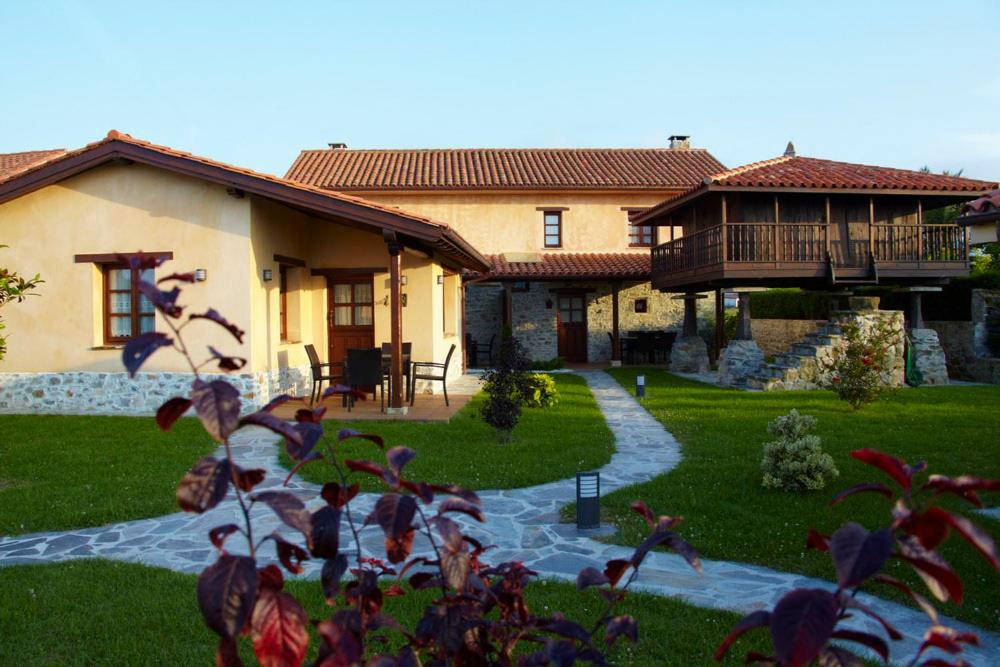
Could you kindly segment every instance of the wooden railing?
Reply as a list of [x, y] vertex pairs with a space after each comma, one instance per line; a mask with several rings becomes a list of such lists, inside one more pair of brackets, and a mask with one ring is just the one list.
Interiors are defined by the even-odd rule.
[[827, 225], [823, 223], [728, 223], [726, 227], [727, 247], [726, 261], [744, 263], [802, 262], [824, 262], [827, 255]]
[[842, 254], [861, 257], [867, 262], [870, 248], [875, 260], [881, 263], [906, 262], [964, 262], [968, 260], [968, 247], [964, 230], [953, 225], [926, 225], [880, 224], [871, 226], [869, 239], [842, 239], [840, 234], [830, 235], [838, 230], [824, 223], [748, 223], [738, 222], [715, 226], [652, 248], [652, 265], [654, 274], [666, 274], [687, 271], [722, 263], [755, 264], [819, 263]]
[[722, 225], [718, 225], [652, 248], [652, 272], [659, 274], [680, 272], [723, 262], [722, 245]]
[[879, 262], [929, 262], [968, 261], [968, 247], [964, 229], [953, 225], [878, 224], [872, 227], [873, 254]]

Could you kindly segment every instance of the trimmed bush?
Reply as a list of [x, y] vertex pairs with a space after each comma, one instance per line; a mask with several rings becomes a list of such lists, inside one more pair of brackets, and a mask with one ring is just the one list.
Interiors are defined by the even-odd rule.
[[829, 319], [830, 314], [830, 299], [827, 294], [812, 292], [805, 292], [795, 288], [790, 289], [774, 289], [763, 292], [757, 292], [750, 295], [751, 318], [768, 319], [819, 320]]
[[530, 366], [532, 370], [544, 371], [549, 370], [557, 370], [565, 367], [565, 361], [561, 356], [557, 356], [548, 360], [543, 360], [533, 361]]
[[521, 398], [523, 407], [546, 408], [558, 404], [558, 392], [554, 378], [547, 374], [532, 374], [527, 377]]
[[765, 444], [761, 466], [763, 473], [762, 485], [767, 488], [775, 488], [792, 492], [813, 491], [823, 489], [829, 479], [840, 476], [832, 457], [822, 451], [820, 438], [812, 433], [817, 423], [815, 417], [800, 414], [794, 408], [786, 415], [777, 417], [768, 424], [768, 434], [778, 439]]

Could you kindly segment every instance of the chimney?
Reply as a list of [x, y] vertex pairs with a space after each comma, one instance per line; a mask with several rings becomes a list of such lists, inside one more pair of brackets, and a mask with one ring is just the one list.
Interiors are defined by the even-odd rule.
[[795, 157], [796, 153], [794, 145], [792, 141], [789, 141], [787, 145], [783, 155], [786, 157]]
[[333, 143], [328, 143], [329, 148], [332, 149], [346, 149], [348, 144], [340, 142], [335, 142]]
[[669, 138], [669, 148], [672, 150], [685, 150], [690, 148], [690, 135], [671, 135]]

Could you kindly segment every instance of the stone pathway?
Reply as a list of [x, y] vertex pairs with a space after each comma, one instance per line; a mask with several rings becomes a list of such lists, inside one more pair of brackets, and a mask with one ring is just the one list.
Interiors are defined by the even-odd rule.
[[[488, 521], [483, 525], [456, 514], [467, 534], [496, 547], [487, 554], [489, 563], [519, 559], [545, 577], [574, 580], [579, 570], [587, 566], [601, 567], [606, 559], [631, 557], [632, 549], [602, 543], [578, 532], [573, 524], [559, 524], [559, 509], [575, 498], [575, 480], [571, 479], [520, 489], [479, 492]], [[242, 521], [236, 501], [228, 500], [202, 516], [181, 513], [87, 529], [0, 538], [0, 566], [95, 557], [109, 558], [197, 573], [216, 558], [206, 536], [212, 526]], [[722, 561], [704, 561], [704, 575], [694, 573], [678, 555], [652, 551], [633, 587], [687, 601], [698, 606], [744, 612], [771, 607], [785, 592], [795, 587], [835, 588], [828, 582], [751, 565]], [[677, 441], [611, 377], [602, 371], [582, 372], [616, 439], [616, 452], [609, 463], [600, 470], [602, 493], [648, 480], [675, 467], [682, 458]], [[268, 480], [256, 489], [277, 488], [287, 473], [278, 464], [276, 436], [262, 429], [245, 429], [234, 437], [234, 459], [244, 466], [268, 469]], [[863, 594], [859, 598], [893, 623], [906, 636], [902, 642], [892, 642], [892, 652], [897, 662], [905, 662], [916, 649], [929, 622], [922, 612]], [[964, 624], [947, 622], [955, 628], [978, 632], [982, 646], [963, 655], [971, 664], [992, 664], [1000, 654], [1000, 636]], [[255, 535], [264, 535], [276, 530], [296, 542], [296, 536], [278, 522], [270, 511], [262, 507], [254, 513]], [[294, 477], [288, 487], [314, 509], [320, 506], [319, 487]], [[362, 531], [362, 549], [376, 555], [384, 554], [381, 530], [370, 527]], [[354, 519], [360, 524], [373, 506], [378, 494], [364, 493], [352, 501]], [[856, 627], [883, 635], [875, 621], [855, 619]], [[239, 534], [226, 543], [234, 554], [246, 549]], [[305, 577], [318, 578], [320, 564], [307, 560]], [[414, 549], [417, 554], [428, 549], [427, 541], [418, 538]], [[273, 558], [273, 547], [266, 546], [262, 558]], [[345, 525], [343, 544], [352, 544]]]

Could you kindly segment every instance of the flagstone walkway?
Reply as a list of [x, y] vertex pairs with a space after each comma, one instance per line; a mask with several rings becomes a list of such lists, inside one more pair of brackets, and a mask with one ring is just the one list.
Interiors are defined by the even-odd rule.
[[[463, 515], [458, 520], [467, 534], [497, 548], [488, 552], [488, 563], [519, 559], [545, 577], [574, 580], [579, 570], [587, 566], [603, 567], [604, 560], [631, 557], [632, 549], [599, 542], [568, 524], [559, 523], [559, 509], [576, 497], [574, 478], [521, 489], [479, 492], [488, 523], [479, 524]], [[103, 557], [196, 573], [212, 562], [216, 556], [206, 536], [210, 528], [227, 522], [243, 523], [235, 499], [229, 499], [204, 515], [176, 514], [92, 528], [0, 538], [0, 566], [58, 561], [91, 557]], [[634, 588], [685, 600], [699, 606], [744, 612], [773, 606], [784, 593], [795, 587], [835, 588], [829, 582], [752, 565], [723, 561], [704, 561], [704, 574], [695, 573], [678, 555], [652, 551], [644, 563]], [[616, 439], [616, 454], [600, 471], [602, 493], [647, 480], [672, 469], [682, 460], [678, 442], [609, 375], [601, 371], [584, 371], [579, 374], [585, 378]], [[243, 468], [260, 467], [268, 470], [268, 479], [256, 489], [278, 488], [287, 473], [278, 462], [276, 436], [262, 429], [245, 429], [234, 436], [233, 457]], [[905, 662], [916, 650], [930, 621], [919, 611], [863, 594], [858, 598], [894, 624], [904, 635], [903, 641], [891, 643], [894, 662]], [[957, 629], [978, 632], [982, 646], [962, 655], [970, 664], [985, 665], [1000, 661], [1000, 636], [961, 623], [944, 621]], [[276, 530], [294, 541], [297, 537], [264, 507], [254, 512], [254, 532], [260, 536]], [[313, 509], [323, 504], [318, 498], [319, 487], [294, 477], [288, 487]], [[362, 549], [376, 556], [384, 554], [381, 530], [370, 527], [362, 531]], [[364, 493], [352, 501], [353, 515], [358, 526], [370, 511], [378, 494]], [[854, 618], [854, 626], [882, 636], [882, 632], [874, 620]], [[238, 535], [227, 541], [227, 549], [235, 553], [246, 549]], [[318, 578], [320, 563], [307, 561], [305, 577]], [[414, 553], [426, 552], [430, 545], [421, 537], [415, 542]], [[342, 543], [353, 547], [345, 522]], [[267, 547], [263, 558], [273, 558], [273, 548]]]

